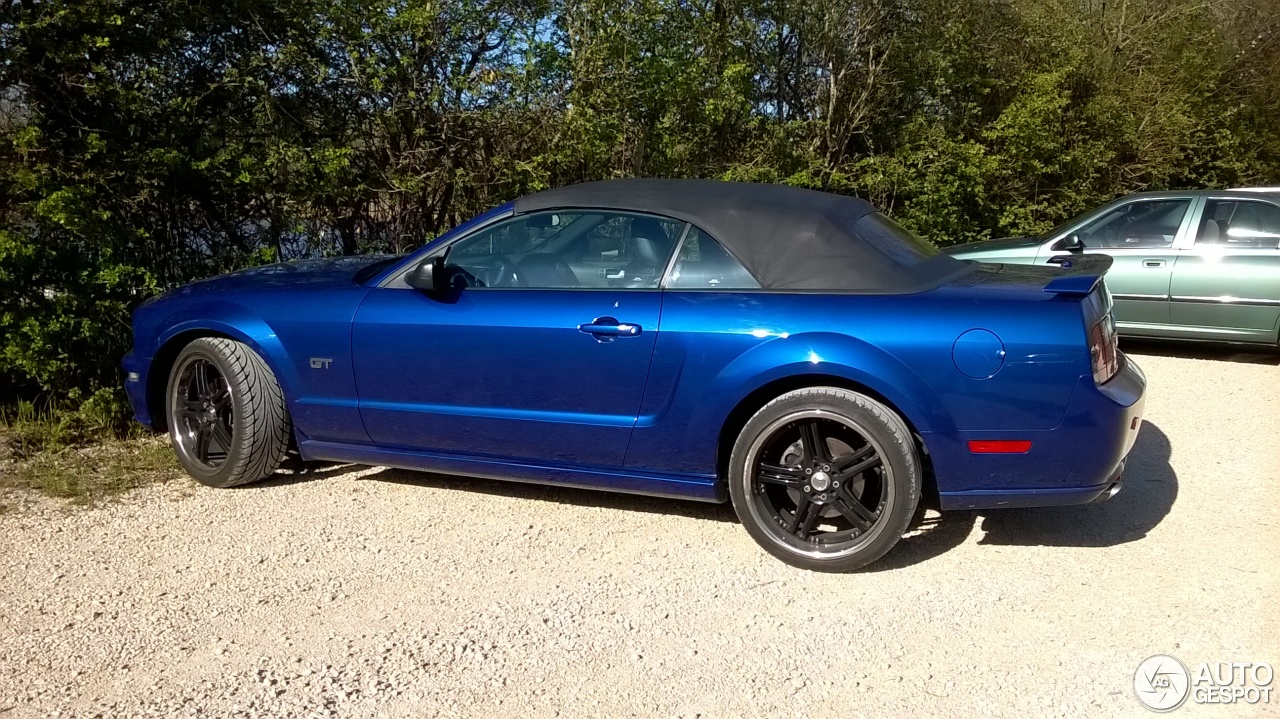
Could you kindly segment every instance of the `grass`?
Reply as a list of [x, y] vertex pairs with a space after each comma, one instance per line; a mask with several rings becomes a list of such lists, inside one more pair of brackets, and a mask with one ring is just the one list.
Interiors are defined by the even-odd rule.
[[23, 402], [9, 412], [0, 413], [0, 490], [26, 490], [69, 500], [72, 504], [91, 505], [130, 490], [179, 476], [180, 470], [169, 444], [164, 438], [143, 433], [140, 429], [120, 432], [117, 425], [101, 422], [83, 412], [61, 412]]

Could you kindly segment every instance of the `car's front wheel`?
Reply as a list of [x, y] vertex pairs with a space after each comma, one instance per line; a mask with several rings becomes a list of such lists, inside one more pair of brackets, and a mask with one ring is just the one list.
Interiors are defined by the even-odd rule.
[[282, 391], [272, 371], [254, 351], [242, 343], [223, 338], [200, 338], [189, 343], [178, 355], [171, 371], [167, 394], [167, 417], [170, 436], [179, 460], [186, 471], [203, 484], [215, 487], [230, 487], [259, 480], [273, 473], [284, 457], [291, 432], [291, 425]]
[[836, 572], [856, 570], [884, 556], [903, 536], [919, 502], [922, 474], [912, 435], [902, 419], [889, 407], [866, 395], [836, 387], [812, 387], [789, 392], [768, 403], [747, 422], [733, 447], [729, 468], [730, 493], [736, 513], [752, 537], [766, 550], [794, 567]]

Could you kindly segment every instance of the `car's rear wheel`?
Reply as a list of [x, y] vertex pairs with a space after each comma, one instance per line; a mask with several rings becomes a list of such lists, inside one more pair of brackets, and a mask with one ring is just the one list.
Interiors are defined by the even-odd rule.
[[789, 392], [768, 403], [746, 423], [732, 450], [729, 469], [730, 492], [735, 511], [751, 536], [766, 550], [793, 566], [820, 571], [854, 571], [880, 558], [896, 544], [906, 530], [919, 501], [922, 478], [919, 461], [910, 430], [893, 410], [866, 395], [836, 387], [812, 387]]
[[282, 391], [274, 375], [264, 361], [246, 345], [226, 338], [201, 338], [191, 342], [178, 355], [171, 371], [167, 394], [167, 417], [170, 436], [179, 460], [186, 471], [203, 484], [215, 487], [230, 487], [259, 480], [273, 473], [284, 457], [292, 430]]

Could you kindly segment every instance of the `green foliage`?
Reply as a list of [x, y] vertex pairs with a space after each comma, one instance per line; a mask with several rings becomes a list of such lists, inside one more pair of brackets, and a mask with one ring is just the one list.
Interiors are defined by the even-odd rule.
[[100, 388], [72, 409], [62, 405], [19, 400], [10, 408], [0, 412], [0, 442], [5, 445], [5, 454], [13, 454], [20, 458], [28, 458], [44, 453], [91, 445], [104, 440], [127, 437], [134, 433], [134, 427], [123, 420], [129, 416], [128, 407], [122, 391], [114, 388]]
[[60, 450], [81, 443], [85, 439], [77, 426], [77, 418], [73, 413], [53, 411], [50, 407], [37, 407], [33, 402], [19, 401], [13, 410], [0, 415], [0, 426], [4, 431], [4, 438], [7, 444], [6, 454], [16, 455], [20, 459], [26, 459], [45, 452]]
[[91, 0], [5, 4], [0, 22], [0, 406], [39, 395], [59, 410], [81, 406], [75, 423], [120, 428], [119, 358], [129, 347], [128, 312], [149, 296], [194, 278], [243, 266], [305, 256], [407, 250], [484, 208], [529, 191], [585, 180], [633, 175], [706, 177], [784, 183], [866, 196], [940, 244], [1041, 231], [1101, 202], [1136, 190], [1277, 183], [1280, 174], [1280, 16], [1273, 3], [1185, 0], [976, 0], [964, 4], [931, 0], [637, 0], [621, 3], [598, 0], [285, 0], [276, 3]]

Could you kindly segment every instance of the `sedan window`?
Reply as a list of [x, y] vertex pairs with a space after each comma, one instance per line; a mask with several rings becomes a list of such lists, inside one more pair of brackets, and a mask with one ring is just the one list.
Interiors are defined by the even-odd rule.
[[1076, 231], [1086, 248], [1100, 249], [1138, 248], [1142, 249], [1171, 247], [1190, 203], [1189, 199], [1166, 199], [1137, 201], [1120, 206]]
[[1222, 246], [1236, 248], [1276, 249], [1280, 240], [1280, 208], [1268, 202], [1228, 200], [1208, 200], [1197, 234], [1197, 244]]

